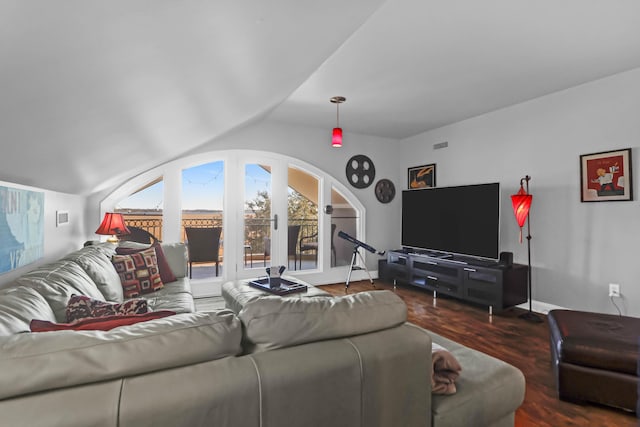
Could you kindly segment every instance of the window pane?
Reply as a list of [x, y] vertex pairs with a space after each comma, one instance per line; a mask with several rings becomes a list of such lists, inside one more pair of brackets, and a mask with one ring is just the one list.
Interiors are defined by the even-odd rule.
[[[271, 172], [270, 167], [264, 165], [254, 164], [247, 164], [245, 167], [245, 182], [244, 223], [244, 242], [245, 250], [250, 250], [252, 259], [250, 264], [252, 267], [267, 266], [271, 266], [271, 199], [272, 195], [271, 188]], [[255, 254], [256, 258], [262, 258], [263, 263], [253, 263], [253, 257]]]
[[331, 197], [331, 205], [333, 206], [332, 219], [332, 238], [331, 242], [332, 246], [332, 256], [331, 267], [350, 265], [353, 248], [353, 244], [346, 240], [338, 237], [338, 232], [342, 231], [358, 240], [357, 229], [357, 222], [358, 218], [356, 209], [332, 186]]
[[181, 237], [182, 241], [188, 241], [185, 228], [209, 229], [199, 233], [193, 232], [191, 236], [192, 244], [189, 248], [190, 251], [198, 250], [198, 254], [192, 254], [200, 261], [192, 263], [192, 270], [191, 274], [193, 278], [200, 278], [218, 276], [222, 274], [224, 256], [223, 237], [222, 230], [218, 230], [210, 234], [216, 236], [211, 242], [203, 247], [195, 242], [204, 233], [211, 233], [211, 229], [222, 228], [223, 224], [224, 167], [224, 161], [217, 161], [191, 167], [182, 171], [182, 200]]

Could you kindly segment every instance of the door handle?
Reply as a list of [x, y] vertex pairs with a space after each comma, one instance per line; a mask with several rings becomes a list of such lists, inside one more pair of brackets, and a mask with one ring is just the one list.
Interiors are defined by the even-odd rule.
[[278, 228], [278, 215], [276, 214], [274, 214], [274, 230], [277, 230]]

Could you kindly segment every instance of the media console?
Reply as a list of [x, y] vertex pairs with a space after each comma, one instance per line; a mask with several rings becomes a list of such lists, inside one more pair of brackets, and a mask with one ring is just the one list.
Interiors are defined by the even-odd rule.
[[393, 280], [394, 286], [397, 281], [432, 291], [435, 297], [439, 293], [471, 302], [488, 306], [490, 314], [494, 311], [499, 312], [507, 308], [527, 302], [527, 266], [519, 264], [506, 267], [494, 262], [434, 254], [411, 252], [405, 250], [387, 251], [386, 266], [380, 270], [380, 279]]

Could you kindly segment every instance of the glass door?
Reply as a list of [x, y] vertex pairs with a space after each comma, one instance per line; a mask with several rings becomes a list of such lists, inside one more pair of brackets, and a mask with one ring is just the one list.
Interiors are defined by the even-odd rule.
[[182, 184], [182, 201], [180, 225], [180, 240], [187, 245], [190, 256], [193, 261], [190, 265], [189, 274], [192, 279], [214, 279], [223, 275], [225, 270], [224, 241], [223, 224], [224, 202], [224, 162], [220, 160], [190, 167], [182, 170], [181, 180]]
[[238, 254], [238, 274], [240, 278], [264, 276], [266, 267], [274, 265], [287, 265], [283, 255], [283, 243], [287, 237], [281, 237], [286, 229], [286, 209], [285, 200], [286, 172], [283, 161], [275, 159], [258, 159], [254, 161], [247, 161], [242, 168], [244, 187], [243, 196], [241, 241], [237, 248], [242, 252]]
[[322, 237], [318, 206], [319, 198], [319, 179], [306, 171], [289, 165], [287, 176], [287, 211], [288, 215], [287, 252], [289, 270], [293, 265], [293, 270], [318, 270], [322, 257]]
[[271, 265], [274, 231], [277, 227], [277, 214], [272, 209], [273, 202], [272, 183], [272, 166], [263, 161], [259, 163], [248, 163], [244, 165], [244, 194], [242, 214], [243, 222], [242, 243], [241, 241], [242, 252], [239, 257], [242, 261], [242, 271], [253, 271], [258, 268], [262, 271]]

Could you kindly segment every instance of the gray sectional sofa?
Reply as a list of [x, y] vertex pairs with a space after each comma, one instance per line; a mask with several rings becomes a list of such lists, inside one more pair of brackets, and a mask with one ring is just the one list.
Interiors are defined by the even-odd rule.
[[[55, 262], [34, 269], [0, 291], [0, 425], [7, 426], [264, 426], [501, 426], [514, 425], [514, 412], [524, 399], [524, 378], [519, 370], [503, 362], [452, 342], [406, 322], [406, 306], [389, 290], [335, 297], [308, 298], [302, 305], [272, 296], [259, 297], [236, 313], [226, 309], [213, 312], [195, 312], [186, 271], [186, 250], [183, 244], [163, 244], [163, 250], [177, 279], [156, 293], [145, 295], [154, 310], [169, 309], [179, 314], [106, 331], [63, 331], [30, 333], [29, 322], [33, 319], [63, 322], [65, 306], [71, 294], [82, 294], [100, 300], [119, 302], [122, 298], [119, 279], [109, 260], [115, 249], [107, 243], [83, 248]], [[431, 339], [449, 349], [464, 366], [456, 394], [449, 396], [431, 396]], [[276, 325], [302, 325], [296, 329]]]

